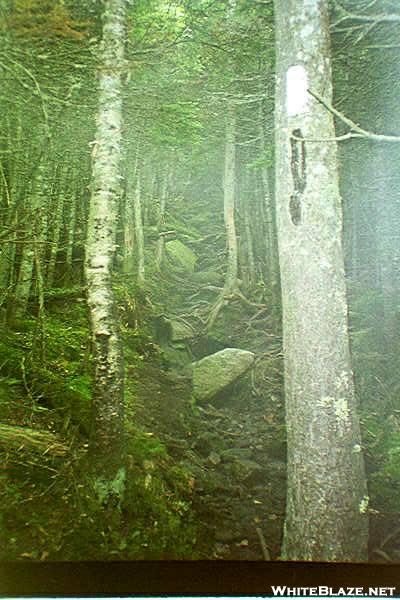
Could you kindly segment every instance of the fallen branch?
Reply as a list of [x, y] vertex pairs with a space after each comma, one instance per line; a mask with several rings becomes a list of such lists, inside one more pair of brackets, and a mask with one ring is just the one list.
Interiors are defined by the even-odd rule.
[[37, 452], [43, 455], [60, 456], [65, 456], [69, 450], [68, 446], [55, 434], [45, 431], [41, 431], [23, 427], [0, 424], [0, 446], [4, 446], [7, 450], [24, 450], [30, 452]]
[[258, 527], [256, 527], [256, 530], [260, 543], [264, 559], [264, 560], [269, 561], [271, 561], [271, 558], [270, 553], [266, 544], [264, 536], [261, 529]]

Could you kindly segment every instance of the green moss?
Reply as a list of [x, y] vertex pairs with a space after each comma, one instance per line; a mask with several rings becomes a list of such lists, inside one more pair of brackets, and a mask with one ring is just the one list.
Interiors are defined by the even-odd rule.
[[[9, 396], [10, 402], [17, 395], [23, 399], [19, 406], [26, 407], [25, 415], [20, 413], [21, 424], [25, 424], [26, 417], [32, 418], [32, 411], [47, 409], [53, 410], [53, 420], [64, 421], [68, 416], [68, 421], [77, 425], [84, 431], [88, 431], [90, 418], [91, 388], [91, 359], [89, 351], [90, 338], [85, 308], [80, 305], [71, 307], [68, 311], [59, 309], [59, 305], [51, 314], [47, 313], [42, 330], [37, 319], [28, 318], [20, 322], [15, 330], [2, 329], [0, 339], [0, 362], [6, 385], [15, 389]], [[3, 407], [1, 418], [8, 419]]]

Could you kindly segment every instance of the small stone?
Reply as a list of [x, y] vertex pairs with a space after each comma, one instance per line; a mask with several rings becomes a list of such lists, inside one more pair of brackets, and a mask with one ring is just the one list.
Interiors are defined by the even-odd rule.
[[213, 451], [212, 451], [208, 457], [209, 462], [214, 465], [216, 465], [220, 464], [221, 460], [221, 458], [219, 454]]

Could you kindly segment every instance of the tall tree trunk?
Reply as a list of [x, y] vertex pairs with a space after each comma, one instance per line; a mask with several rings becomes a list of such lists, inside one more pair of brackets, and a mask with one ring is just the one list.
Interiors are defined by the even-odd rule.
[[31, 289], [34, 270], [35, 252], [35, 244], [41, 243], [44, 238], [44, 217], [46, 209], [45, 205], [45, 187], [44, 165], [39, 165], [29, 198], [29, 219], [31, 223], [26, 235], [30, 238], [23, 246], [19, 269], [18, 278], [15, 285], [14, 293], [15, 301], [9, 312], [9, 318], [11, 322], [14, 318], [22, 318], [27, 309]]
[[245, 285], [250, 287], [256, 283], [256, 273], [253, 238], [251, 223], [251, 216], [252, 212], [250, 204], [251, 190], [249, 179], [250, 179], [248, 169], [246, 169], [240, 194], [240, 209], [243, 221], [242, 235], [244, 239], [245, 253], [245, 262], [242, 264], [239, 260], [241, 268], [241, 277], [243, 280], [242, 273], [245, 271], [247, 275]]
[[136, 191], [136, 183], [139, 167], [139, 158], [140, 144], [138, 143], [135, 150], [135, 158], [133, 167], [131, 168], [127, 165], [126, 169], [127, 175], [125, 199], [123, 210], [123, 271], [127, 273], [133, 272], [135, 248], [135, 220], [134, 199]]
[[342, 226], [342, 211], [338, 185], [336, 143], [310, 140], [335, 137], [332, 116], [308, 93], [308, 89], [315, 90], [329, 102], [332, 95], [329, 38], [328, 6], [326, 0], [276, 0], [277, 70], [276, 139], [277, 221], [282, 290], [288, 459], [288, 485], [283, 557], [292, 560], [333, 561], [361, 561], [367, 559], [368, 503], [349, 349], [346, 294], [341, 236]]
[[65, 277], [67, 281], [73, 281], [73, 257], [75, 240], [75, 236], [77, 205], [77, 198], [73, 189], [72, 192], [68, 199], [68, 201], [64, 207], [64, 214], [67, 218], [67, 222], [65, 234], [66, 251], [65, 254]]
[[50, 242], [50, 248], [48, 252], [48, 261], [46, 275], [46, 287], [49, 288], [54, 285], [56, 274], [57, 258], [60, 246], [61, 237], [63, 226], [63, 219], [64, 207], [69, 186], [67, 185], [71, 174], [62, 166], [56, 170], [55, 177], [60, 178], [60, 187], [53, 195], [51, 207], [52, 213], [49, 217], [49, 225], [47, 235], [47, 241]]
[[88, 303], [90, 313], [95, 370], [93, 398], [93, 426], [92, 455], [96, 467], [101, 490], [112, 491], [112, 483], [121, 468], [123, 441], [123, 360], [117, 316], [112, 286], [112, 266], [114, 256], [118, 201], [121, 191], [122, 103], [122, 74], [124, 66], [124, 48], [126, 17], [126, 0], [106, 0], [103, 18], [103, 34], [99, 83], [99, 104], [97, 118], [96, 143], [93, 150], [92, 167], [92, 189], [89, 218], [85, 269], [88, 291]]
[[162, 270], [164, 260], [165, 248], [165, 236], [161, 234], [163, 234], [163, 228], [165, 227], [166, 211], [168, 192], [168, 188], [170, 176], [170, 171], [168, 166], [163, 176], [160, 193], [160, 202], [159, 215], [157, 227], [159, 236], [157, 242], [156, 259], [157, 269]]
[[235, 107], [232, 101], [228, 101], [226, 124], [225, 159], [224, 178], [224, 219], [227, 238], [228, 254], [228, 260], [227, 269], [225, 277], [225, 292], [229, 292], [237, 287], [238, 273], [238, 247], [235, 220], [235, 184], [236, 136], [236, 120]]
[[398, 187], [392, 182], [396, 175], [397, 163], [393, 157], [393, 151], [386, 145], [379, 149], [377, 158], [378, 170], [381, 175], [375, 193], [379, 198], [376, 204], [376, 230], [377, 252], [380, 275], [379, 280], [383, 303], [383, 331], [389, 353], [396, 352], [396, 339], [398, 339], [399, 309], [399, 289], [400, 241], [399, 237], [400, 217], [400, 205]]
[[143, 221], [141, 193], [141, 185], [140, 170], [137, 171], [136, 183], [133, 200], [134, 204], [135, 230], [135, 236], [137, 256], [137, 282], [140, 288], [145, 284], [145, 254]]
[[276, 236], [275, 217], [273, 205], [273, 200], [270, 188], [268, 170], [266, 163], [265, 165], [266, 144], [264, 124], [264, 117], [261, 103], [260, 102], [259, 113], [259, 134], [261, 147], [261, 151], [264, 157], [264, 160], [261, 166], [261, 176], [263, 192], [263, 209], [265, 229], [266, 267], [267, 265], [267, 282], [271, 287], [274, 297], [278, 298], [278, 267], [277, 244]]

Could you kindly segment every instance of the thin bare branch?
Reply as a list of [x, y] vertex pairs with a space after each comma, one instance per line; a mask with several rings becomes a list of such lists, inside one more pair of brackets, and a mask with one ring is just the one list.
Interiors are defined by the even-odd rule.
[[350, 128], [350, 137], [361, 137], [370, 139], [379, 142], [400, 143], [400, 136], [394, 136], [374, 133], [364, 129], [343, 114], [326, 101], [316, 92], [308, 89], [309, 94], [313, 97], [330, 112]]

